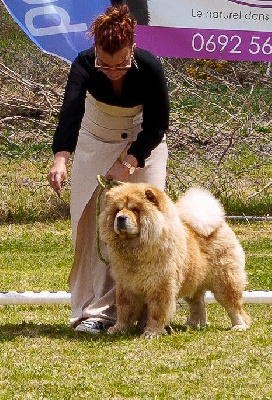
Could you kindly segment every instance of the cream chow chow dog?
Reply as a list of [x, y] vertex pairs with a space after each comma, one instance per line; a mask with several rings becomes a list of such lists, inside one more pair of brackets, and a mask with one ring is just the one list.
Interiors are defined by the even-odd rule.
[[208, 191], [198, 188], [191, 188], [175, 203], [164, 193], [157, 188], [144, 183], [126, 183], [111, 189], [107, 192], [105, 209], [100, 216], [99, 224], [101, 239], [106, 243], [109, 255], [111, 272], [116, 284], [117, 323], [107, 331], [111, 333], [122, 332], [130, 328], [138, 321], [143, 310], [145, 310], [146, 316], [143, 338], [151, 338], [165, 333], [165, 328], [171, 321], [175, 313], [177, 298], [183, 298], [189, 303], [189, 314], [186, 324], [191, 327], [206, 326], [207, 320], [204, 299], [205, 292], [209, 290], [213, 292], [216, 300], [225, 308], [230, 318], [233, 330], [246, 330], [249, 326], [249, 318], [242, 306], [242, 295], [246, 284], [245, 261], [243, 250], [230, 226], [226, 223], [222, 206]]

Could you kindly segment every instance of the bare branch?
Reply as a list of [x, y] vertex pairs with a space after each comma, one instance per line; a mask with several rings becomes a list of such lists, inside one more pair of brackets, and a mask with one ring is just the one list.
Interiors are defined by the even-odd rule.
[[263, 192], [264, 191], [268, 189], [272, 186], [272, 181], [270, 181], [270, 182], [263, 187], [263, 188], [248, 196], [247, 197], [247, 198], [251, 198], [256, 196]]

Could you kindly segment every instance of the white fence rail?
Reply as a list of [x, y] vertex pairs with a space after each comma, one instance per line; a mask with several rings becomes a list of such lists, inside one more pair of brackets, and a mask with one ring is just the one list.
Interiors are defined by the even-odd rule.
[[[52, 305], [65, 304], [69, 305], [71, 301], [71, 295], [69, 292], [63, 291], [52, 292], [46, 291], [37, 292], [31, 291], [22, 292], [10, 291], [12, 292], [0, 293], [0, 305]], [[272, 291], [244, 291], [243, 296], [244, 303], [251, 304], [272, 304]], [[211, 292], [207, 292], [205, 296], [205, 301], [207, 304], [216, 303], [216, 300]], [[180, 303], [184, 303], [184, 299], [179, 299], [178, 302]]]

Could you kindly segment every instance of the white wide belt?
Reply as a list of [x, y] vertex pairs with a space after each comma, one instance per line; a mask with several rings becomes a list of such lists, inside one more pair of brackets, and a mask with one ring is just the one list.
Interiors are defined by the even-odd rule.
[[89, 134], [99, 140], [106, 142], [120, 142], [124, 141], [129, 142], [136, 140], [137, 134], [142, 130], [141, 124], [142, 122], [142, 112], [143, 108], [141, 105], [130, 108], [111, 106], [100, 102], [96, 100], [89, 94], [87, 94], [85, 105], [85, 112], [81, 126], [81, 133]]

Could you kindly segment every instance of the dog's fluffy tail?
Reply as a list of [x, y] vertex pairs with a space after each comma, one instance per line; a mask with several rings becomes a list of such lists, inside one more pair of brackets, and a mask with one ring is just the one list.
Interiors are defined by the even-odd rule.
[[204, 189], [195, 187], [187, 190], [183, 196], [178, 200], [177, 205], [179, 212], [180, 218], [186, 223], [190, 226], [200, 235], [207, 237], [216, 229], [221, 225], [224, 220], [225, 214], [223, 207], [219, 201], [208, 191]]

